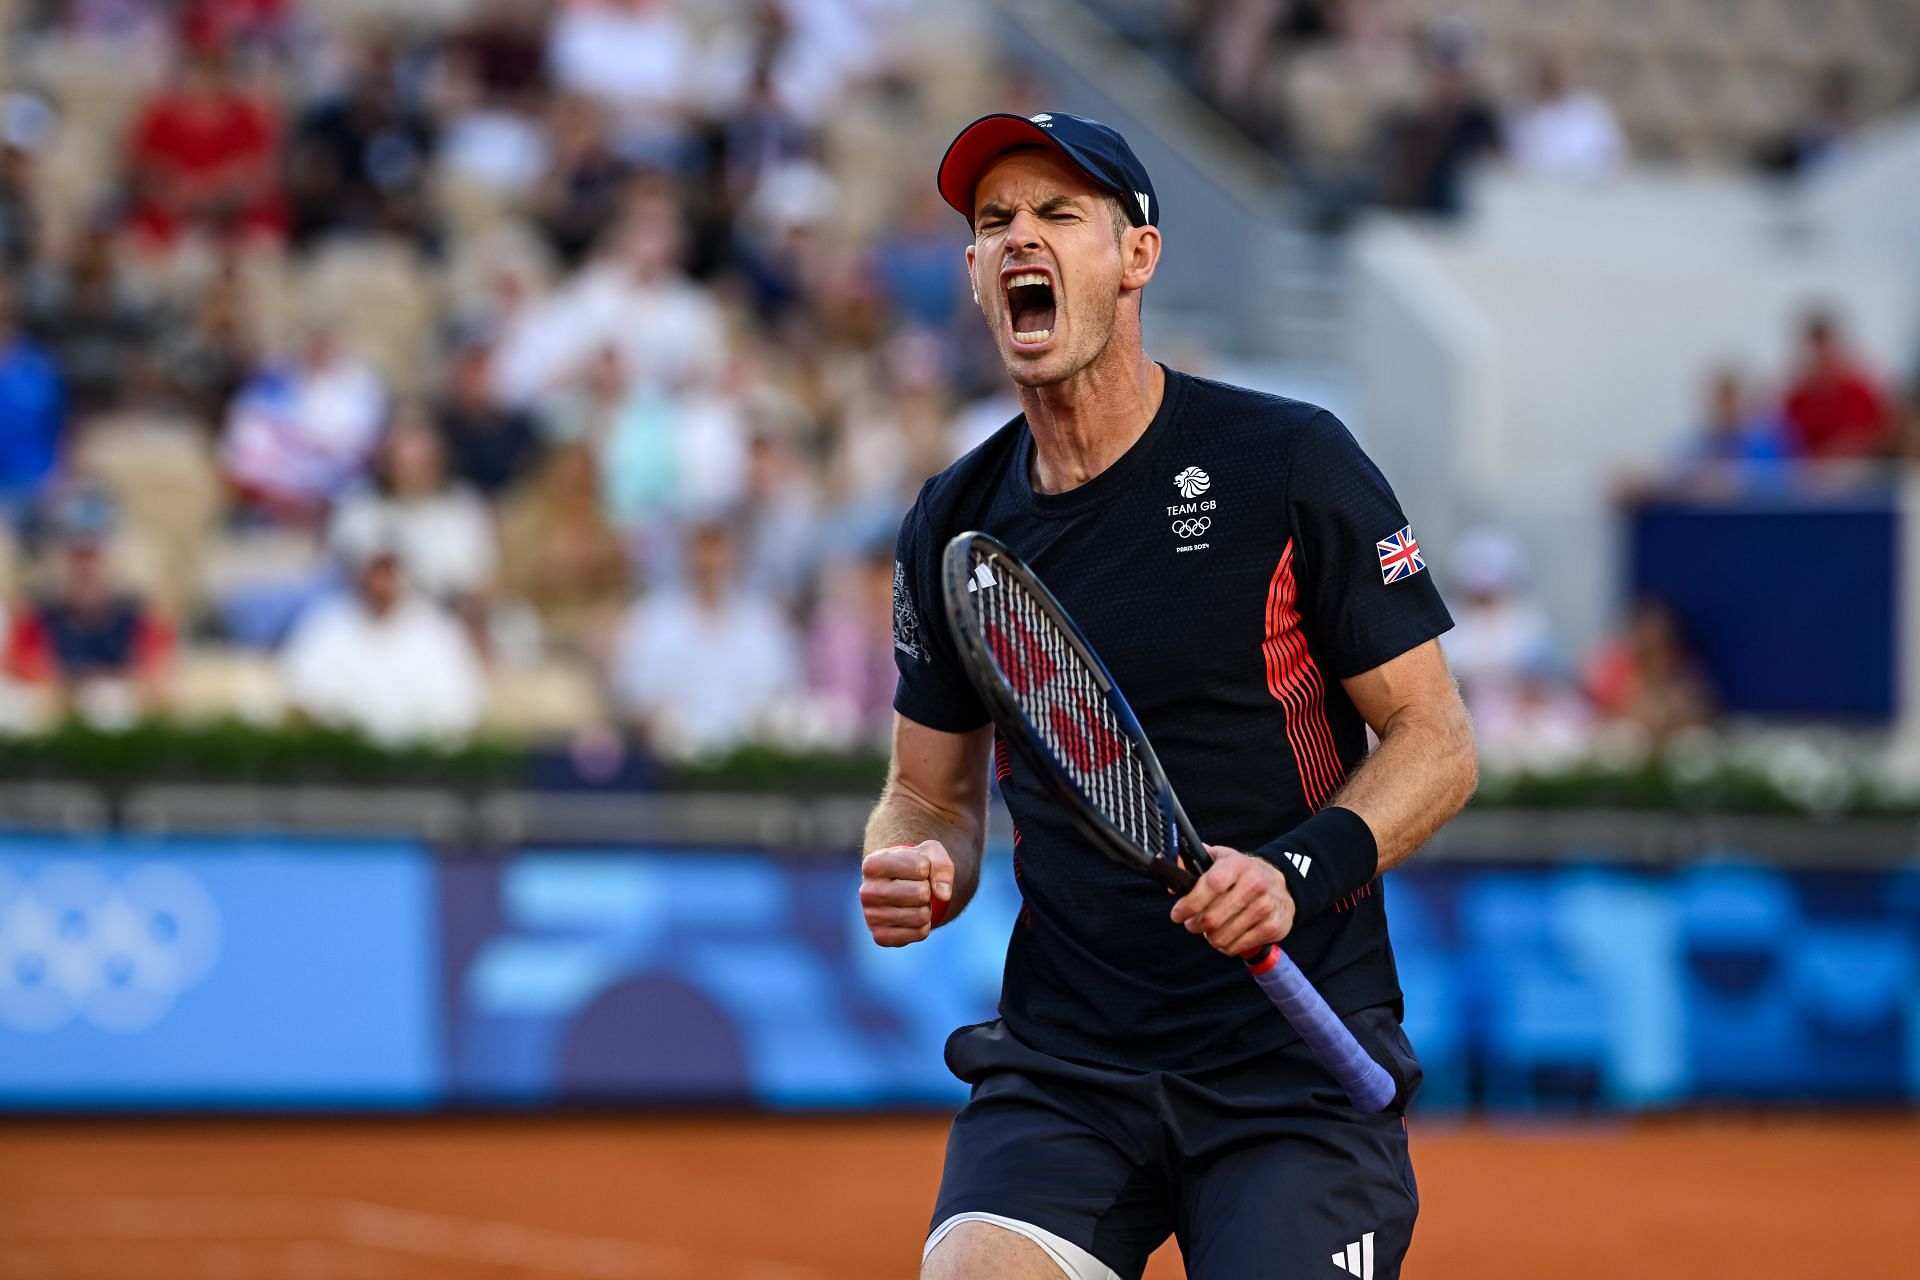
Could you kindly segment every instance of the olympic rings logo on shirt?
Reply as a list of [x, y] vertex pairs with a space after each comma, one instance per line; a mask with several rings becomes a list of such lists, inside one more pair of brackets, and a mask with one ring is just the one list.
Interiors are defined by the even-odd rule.
[[1198, 518], [1177, 520], [1171, 526], [1172, 531], [1180, 538], [1192, 538], [1204, 533], [1211, 528], [1211, 518], [1203, 516]]
[[49, 863], [25, 879], [0, 866], [0, 1027], [28, 1034], [53, 1032], [78, 1019], [102, 1031], [136, 1035], [162, 1021], [182, 993], [206, 979], [221, 948], [221, 916], [212, 896], [198, 878], [176, 865], [152, 862], [135, 864], [117, 875], [91, 861], [63, 860]]

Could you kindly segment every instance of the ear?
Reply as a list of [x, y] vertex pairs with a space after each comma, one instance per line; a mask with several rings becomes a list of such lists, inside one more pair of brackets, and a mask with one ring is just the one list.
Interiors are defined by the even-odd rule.
[[1124, 235], [1120, 246], [1122, 262], [1121, 288], [1129, 290], [1137, 290], [1145, 287], [1154, 275], [1160, 255], [1162, 240], [1157, 228], [1149, 224], [1129, 229]]
[[976, 259], [976, 250], [974, 245], [969, 244], [965, 251], [967, 274], [973, 301], [976, 306], [980, 306], [980, 299], [977, 282], [974, 275], [974, 271]]

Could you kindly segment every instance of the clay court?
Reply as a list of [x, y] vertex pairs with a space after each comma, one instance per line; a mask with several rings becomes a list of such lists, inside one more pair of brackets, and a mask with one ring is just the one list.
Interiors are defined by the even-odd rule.
[[[935, 1118], [861, 1120], [577, 1117], [564, 1119], [10, 1122], [0, 1134], [0, 1276], [13, 1280], [875, 1280], [909, 1276], [940, 1162], [945, 1123]], [[1568, 1127], [1416, 1126], [1424, 1212], [1408, 1276], [1502, 1278], [1737, 1277], [1747, 1280], [1907, 1274], [1913, 1207], [1920, 1194], [1920, 1120], [1907, 1117], [1834, 1120], [1693, 1120]], [[1156, 1280], [1180, 1277], [1178, 1256], [1166, 1251], [1149, 1274]]]

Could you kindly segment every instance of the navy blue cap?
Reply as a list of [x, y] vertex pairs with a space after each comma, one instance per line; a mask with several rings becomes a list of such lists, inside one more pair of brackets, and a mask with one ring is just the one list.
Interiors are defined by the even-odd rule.
[[965, 127], [948, 147], [938, 170], [938, 187], [944, 199], [972, 223], [974, 191], [980, 177], [997, 157], [1012, 148], [1031, 145], [1050, 145], [1093, 181], [1113, 192], [1123, 202], [1133, 226], [1155, 225], [1158, 211], [1147, 172], [1122, 136], [1104, 123], [1063, 112], [1042, 113], [1029, 117], [1001, 113], [984, 116]]

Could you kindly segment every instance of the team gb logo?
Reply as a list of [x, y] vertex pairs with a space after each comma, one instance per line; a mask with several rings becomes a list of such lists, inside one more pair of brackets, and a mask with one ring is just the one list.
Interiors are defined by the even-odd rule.
[[1183, 498], [1191, 500], [1207, 492], [1210, 486], [1210, 479], [1206, 472], [1197, 467], [1189, 467], [1175, 476], [1175, 483]]

